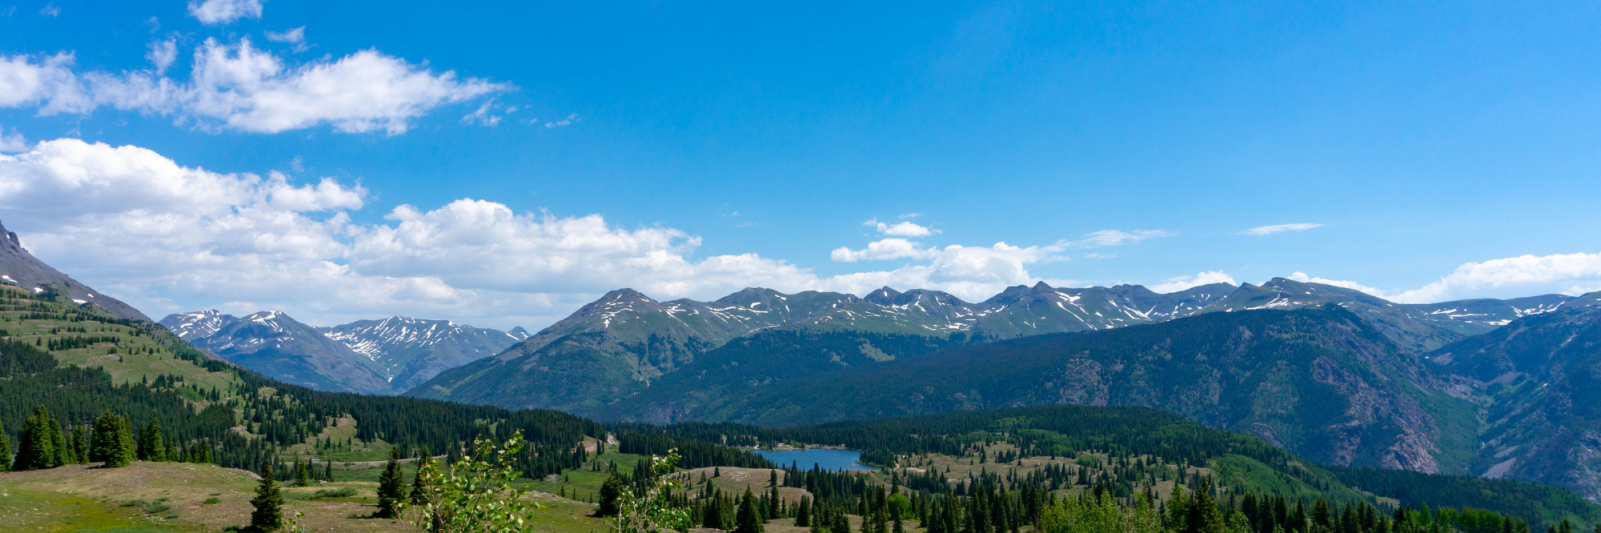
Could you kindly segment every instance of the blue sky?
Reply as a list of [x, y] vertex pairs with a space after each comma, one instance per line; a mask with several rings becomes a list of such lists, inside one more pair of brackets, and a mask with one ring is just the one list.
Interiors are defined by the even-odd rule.
[[1039, 281], [1071, 286], [1138, 283], [1171, 289], [1204, 280], [1262, 281], [1298, 273], [1409, 301], [1601, 290], [1598, 166], [1601, 8], [1592, 3], [1230, 4], [1152, 3], [801, 3], [755, 6], [700, 3], [385, 3], [381, 6], [288, 1], [0, 2], [0, 181], [0, 219], [45, 260], [153, 315], [207, 306], [237, 312], [278, 308], [317, 325], [395, 313], [497, 326], [543, 326], [611, 287], [633, 286], [660, 298], [712, 298], [743, 285], [864, 292], [879, 285], [940, 288], [975, 301], [1009, 284]]

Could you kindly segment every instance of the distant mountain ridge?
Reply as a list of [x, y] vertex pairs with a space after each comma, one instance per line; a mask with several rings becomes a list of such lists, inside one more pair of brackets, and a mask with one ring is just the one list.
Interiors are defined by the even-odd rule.
[[[642, 392], [654, 382], [692, 364], [700, 355], [755, 332], [790, 330], [954, 337], [954, 341], [939, 343], [947, 347], [1043, 334], [1105, 330], [1166, 321], [1204, 313], [1267, 309], [1291, 309], [1336, 304], [1362, 317], [1401, 350], [1417, 354], [1499, 326], [1507, 316], [1549, 312], [1573, 297], [1552, 295], [1514, 300], [1477, 300], [1420, 306], [1394, 303], [1355, 290], [1278, 278], [1261, 285], [1208, 284], [1164, 295], [1137, 285], [1057, 289], [1042, 282], [1031, 286], [1013, 286], [982, 302], [970, 303], [944, 292], [929, 290], [898, 291], [885, 287], [863, 296], [818, 291], [784, 294], [770, 289], [748, 288], [707, 303], [686, 299], [662, 302], [630, 289], [614, 290], [501, 354], [445, 371], [407, 392], [414, 396], [515, 408], [552, 408], [584, 413]], [[772, 376], [745, 376], [740, 379], [765, 380]]]
[[397, 394], [434, 376], [441, 370], [494, 354], [527, 338], [527, 332], [518, 327], [509, 332], [453, 324], [448, 321], [393, 317], [381, 320], [365, 320], [329, 328], [315, 328], [299, 322], [278, 311], [259, 312], [242, 318], [211, 310], [169, 315], [158, 323], [191, 344], [275, 379], [323, 390], [377, 394]]

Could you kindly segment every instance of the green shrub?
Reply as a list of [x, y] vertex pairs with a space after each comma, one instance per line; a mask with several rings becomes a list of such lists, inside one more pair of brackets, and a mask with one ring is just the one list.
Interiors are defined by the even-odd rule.
[[147, 505], [147, 501], [140, 499], [136, 500], [127, 500], [120, 503], [120, 507], [141, 507]]
[[221, 499], [217, 497], [210, 497], [203, 502], [203, 504], [217, 504], [221, 502]]
[[327, 489], [319, 490], [311, 496], [311, 499], [333, 498], [350, 497], [356, 495], [356, 491], [354, 488], [347, 487], [331, 490]]
[[157, 503], [151, 503], [143, 508], [145, 513], [150, 514], [154, 514], [164, 512], [169, 510], [172, 508], [168, 505]]

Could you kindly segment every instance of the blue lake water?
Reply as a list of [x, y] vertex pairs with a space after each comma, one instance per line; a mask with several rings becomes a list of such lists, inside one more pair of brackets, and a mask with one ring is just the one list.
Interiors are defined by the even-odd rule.
[[859, 451], [838, 449], [808, 449], [806, 450], [780, 451], [757, 451], [753, 452], [782, 467], [796, 464], [800, 470], [811, 470], [814, 465], [825, 471], [852, 470], [877, 470], [873, 467], [858, 464], [861, 455]]

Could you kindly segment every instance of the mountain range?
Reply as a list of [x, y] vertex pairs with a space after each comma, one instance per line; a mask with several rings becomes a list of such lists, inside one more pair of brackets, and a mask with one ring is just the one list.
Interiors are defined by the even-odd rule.
[[[682, 299], [662, 303], [630, 289], [615, 290], [501, 354], [442, 372], [406, 394], [415, 396], [515, 408], [534, 407], [587, 412], [640, 393], [711, 351], [752, 333], [776, 330], [867, 333], [933, 338], [942, 346], [969, 345], [1040, 334], [1099, 331], [1160, 322], [1207, 313], [1268, 309], [1290, 309], [1336, 304], [1362, 317], [1400, 350], [1421, 353], [1471, 335], [1492, 330], [1514, 318], [1553, 310], [1572, 297], [1553, 295], [1515, 300], [1476, 300], [1423, 305], [1396, 304], [1355, 290], [1278, 278], [1262, 285], [1210, 284], [1164, 295], [1136, 285], [1057, 289], [1044, 283], [1012, 287], [983, 302], [969, 303], [940, 291], [879, 289], [863, 297], [831, 292], [782, 293], [752, 287], [708, 303]], [[768, 379], [776, 376], [747, 376], [741, 379]]]
[[509, 332], [453, 324], [447, 321], [393, 317], [381, 320], [364, 320], [328, 328], [317, 328], [301, 323], [281, 312], [269, 311], [238, 317], [211, 310], [169, 315], [158, 323], [196, 347], [272, 378], [321, 390], [378, 394], [396, 394], [422, 383], [444, 369], [455, 367], [496, 353], [527, 338], [526, 332], [518, 327]]

